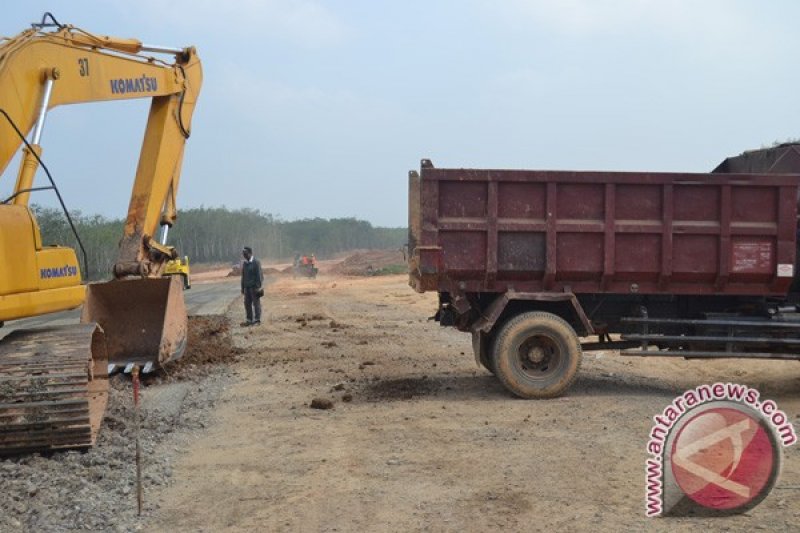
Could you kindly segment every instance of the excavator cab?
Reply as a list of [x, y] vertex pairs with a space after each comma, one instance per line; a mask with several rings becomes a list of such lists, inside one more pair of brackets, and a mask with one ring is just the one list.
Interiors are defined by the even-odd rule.
[[86, 291], [81, 284], [81, 276], [75, 251], [71, 248], [58, 246], [43, 246], [38, 226], [31, 210], [25, 205], [0, 204], [0, 263], [3, 271], [0, 277], [0, 322], [79, 307]]

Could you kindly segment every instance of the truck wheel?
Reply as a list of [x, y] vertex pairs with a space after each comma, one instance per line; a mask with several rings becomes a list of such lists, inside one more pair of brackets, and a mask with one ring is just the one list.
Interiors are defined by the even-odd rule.
[[564, 392], [574, 380], [581, 362], [582, 352], [579, 339], [573, 328], [565, 321], [554, 314], [543, 312], [528, 312], [519, 315], [507, 322], [499, 332], [494, 344], [493, 354], [495, 374], [509, 391], [522, 398], [549, 398], [557, 396]]

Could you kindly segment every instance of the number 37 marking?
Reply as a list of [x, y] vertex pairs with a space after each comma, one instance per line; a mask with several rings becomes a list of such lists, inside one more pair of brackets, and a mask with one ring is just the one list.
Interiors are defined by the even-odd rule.
[[88, 58], [80, 58], [78, 59], [79, 69], [79, 73], [81, 77], [84, 77], [89, 76], [89, 67]]

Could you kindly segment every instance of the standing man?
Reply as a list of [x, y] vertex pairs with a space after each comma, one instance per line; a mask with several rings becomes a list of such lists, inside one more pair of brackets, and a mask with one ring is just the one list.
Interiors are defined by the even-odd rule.
[[241, 281], [241, 289], [244, 296], [244, 302], [246, 314], [246, 322], [242, 325], [249, 326], [261, 324], [261, 308], [260, 299], [263, 294], [262, 284], [263, 282], [263, 275], [260, 263], [254, 256], [250, 247], [245, 246], [242, 251], [244, 259], [242, 266]]

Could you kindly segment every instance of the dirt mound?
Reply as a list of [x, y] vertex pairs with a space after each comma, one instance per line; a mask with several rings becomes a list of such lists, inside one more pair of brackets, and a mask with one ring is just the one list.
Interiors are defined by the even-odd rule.
[[191, 378], [191, 374], [199, 367], [234, 362], [243, 351], [239, 348], [234, 347], [230, 331], [230, 324], [226, 317], [218, 315], [211, 315], [207, 316], [195, 316], [189, 317], [188, 339], [186, 354], [174, 364], [168, 366], [166, 370], [171, 376], [179, 378]]
[[317, 409], [326, 410], [334, 408], [334, 404], [330, 399], [324, 398], [313, 398], [310, 404], [310, 408]]
[[352, 255], [330, 268], [330, 272], [336, 274], [352, 276], [367, 276], [382, 275], [404, 273], [406, 270], [406, 263], [402, 251], [398, 250], [371, 250], [373, 251], [360, 252]]

